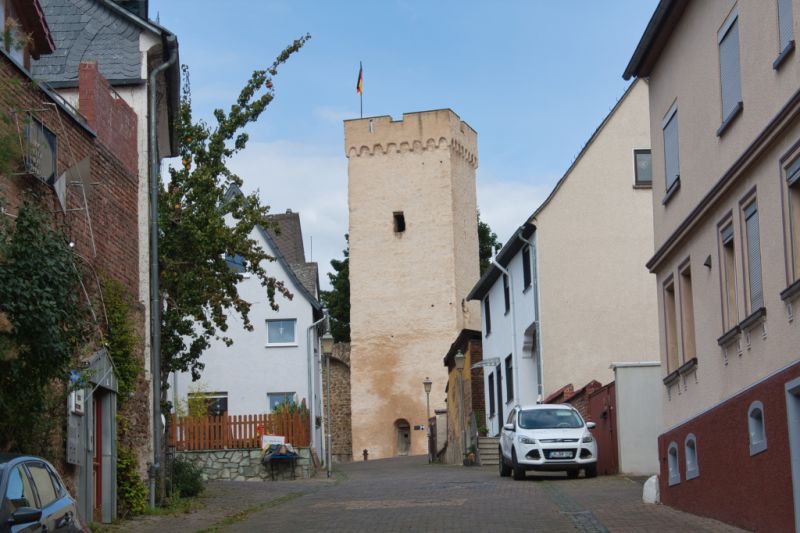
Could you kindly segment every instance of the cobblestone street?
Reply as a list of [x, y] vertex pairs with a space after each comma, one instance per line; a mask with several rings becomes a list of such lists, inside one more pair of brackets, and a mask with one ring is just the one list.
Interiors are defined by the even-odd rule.
[[715, 521], [683, 513], [664, 506], [641, 504], [641, 484], [624, 477], [568, 480], [564, 477], [529, 475], [527, 480], [519, 482], [497, 476], [495, 468], [467, 468], [425, 464], [425, 457], [409, 457], [340, 466], [335, 480], [320, 479], [269, 483], [215, 483], [210, 486], [205, 508], [179, 517], [149, 517], [119, 525], [114, 531], [253, 531], [398, 532], [402, 531], [451, 532], [504, 532], [527, 531], [558, 532], [644, 532], [734, 532], [739, 530]]

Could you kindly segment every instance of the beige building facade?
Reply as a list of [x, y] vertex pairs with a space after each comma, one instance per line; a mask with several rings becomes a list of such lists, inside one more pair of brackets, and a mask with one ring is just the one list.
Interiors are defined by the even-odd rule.
[[796, 313], [800, 300], [800, 97], [800, 58], [794, 50], [800, 2], [789, 0], [754, 2], [726, 0], [672, 1], [661, 0], [624, 75], [649, 79], [653, 154], [655, 254], [647, 264], [657, 279], [663, 387], [662, 396], [665, 430], [659, 440], [662, 500], [670, 505], [760, 531], [790, 531], [800, 527], [800, 334]]
[[649, 183], [637, 180], [637, 159], [650, 151], [647, 83], [639, 82], [631, 87], [604, 121], [549, 197], [528, 221], [536, 227], [541, 343], [543, 362], [543, 394], [545, 398], [570, 382], [576, 389], [594, 380], [606, 383], [614, 380], [611, 362], [650, 361], [658, 358], [657, 329], [653, 280], [643, 266], [653, 249], [652, 194]]
[[477, 133], [449, 109], [432, 111], [404, 114], [400, 122], [385, 116], [345, 121], [345, 151], [348, 158], [351, 313], [351, 392], [353, 455], [359, 458], [366, 449], [370, 459], [426, 452], [426, 397], [422, 383], [426, 377], [432, 378], [431, 413], [442, 406], [447, 377], [440, 358], [463, 328], [476, 327], [480, 318], [477, 309], [464, 298], [479, 276], [475, 171], [477, 167]]

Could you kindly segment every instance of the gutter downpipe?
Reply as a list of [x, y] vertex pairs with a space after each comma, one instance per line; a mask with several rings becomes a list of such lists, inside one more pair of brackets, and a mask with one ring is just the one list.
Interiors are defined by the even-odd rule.
[[159, 293], [158, 246], [158, 199], [160, 176], [160, 160], [158, 154], [157, 129], [157, 76], [172, 66], [177, 61], [177, 38], [173, 35], [168, 35], [165, 42], [170, 49], [169, 59], [151, 71], [148, 81], [149, 103], [148, 119], [149, 123], [149, 142], [148, 153], [150, 161], [149, 185], [150, 191], [150, 301], [151, 323], [151, 371], [153, 402], [153, 462], [148, 470], [150, 507], [155, 508], [156, 481], [160, 467], [161, 437], [161, 417], [160, 394], [161, 355], [160, 350], [161, 316]]
[[534, 240], [528, 240], [523, 237], [521, 231], [517, 235], [519, 239], [528, 245], [533, 253], [533, 260], [531, 263], [534, 296], [534, 307], [536, 326], [536, 362], [538, 378], [537, 382], [538, 394], [537, 403], [544, 402], [543, 389], [543, 365], [541, 347], [541, 322], [539, 314], [538, 268], [538, 256]]
[[313, 353], [311, 338], [311, 333], [313, 329], [325, 320], [324, 314], [323, 317], [310, 325], [307, 329], [307, 339], [308, 387], [308, 397], [310, 416], [310, 422], [311, 448], [314, 449], [316, 442], [316, 407], [314, 391], [312, 387], [314, 381], [313, 377], [315, 372]]
[[512, 325], [512, 345], [513, 377], [514, 396], [515, 406], [519, 408], [520, 404], [519, 395], [520, 397], [519, 378], [520, 368], [518, 362], [517, 337], [516, 324], [516, 313], [514, 295], [514, 288], [513, 279], [509, 271], [497, 262], [495, 257], [494, 265], [506, 276], [508, 277], [509, 283], [510, 302]]

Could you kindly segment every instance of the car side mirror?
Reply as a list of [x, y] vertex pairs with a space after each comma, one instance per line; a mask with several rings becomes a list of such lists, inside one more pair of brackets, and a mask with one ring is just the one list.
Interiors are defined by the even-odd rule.
[[12, 524], [23, 524], [40, 521], [42, 514], [42, 510], [29, 507], [21, 507], [11, 515], [10, 522]]
[[594, 429], [596, 428], [596, 424], [593, 422], [587, 422], [586, 425], [587, 429]]
[[513, 431], [514, 429], [514, 425], [510, 423], [506, 423], [503, 427], [503, 429], [509, 431]]

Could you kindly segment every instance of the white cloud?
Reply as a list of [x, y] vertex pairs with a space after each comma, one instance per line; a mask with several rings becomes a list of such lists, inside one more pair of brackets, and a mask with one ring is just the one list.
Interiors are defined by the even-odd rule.
[[348, 230], [347, 179], [347, 161], [344, 155], [331, 154], [324, 147], [283, 141], [271, 142], [250, 142], [247, 149], [230, 161], [229, 168], [244, 179], [243, 191], [250, 192], [258, 189], [262, 203], [269, 205], [271, 213], [280, 213], [290, 209], [300, 214], [307, 260], [319, 262], [321, 286], [325, 289], [330, 288], [326, 272], [331, 272], [330, 259], [340, 259], [345, 245], [344, 235]]

